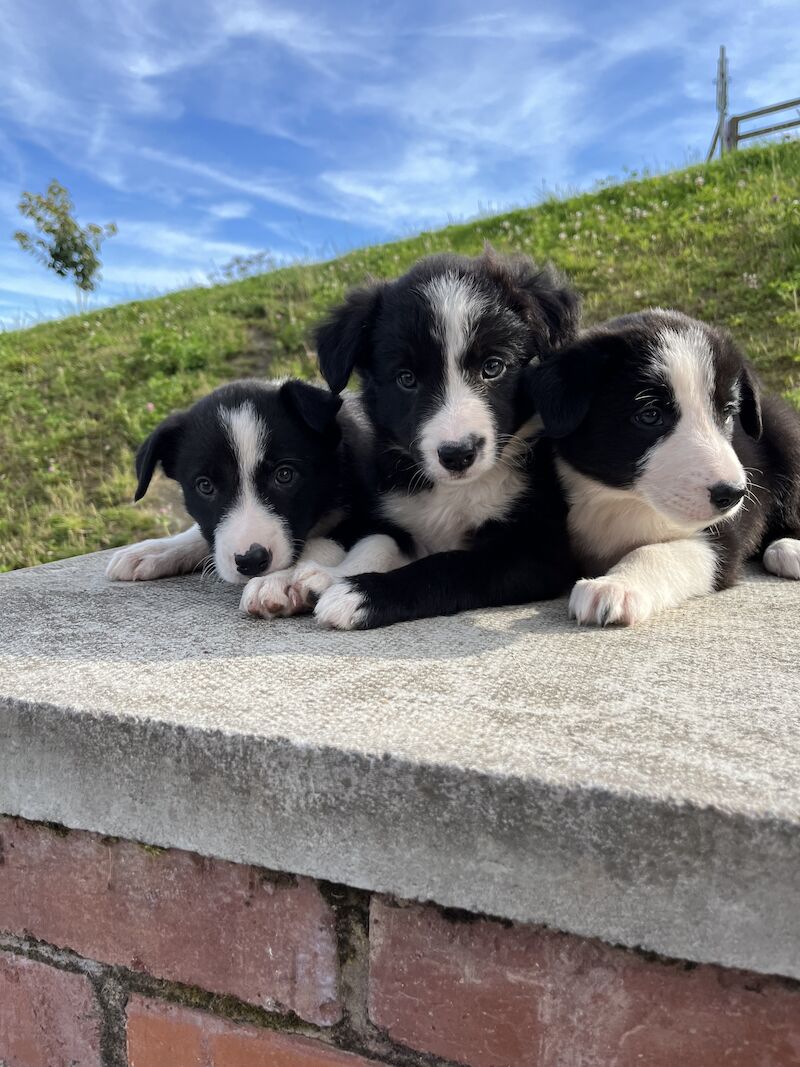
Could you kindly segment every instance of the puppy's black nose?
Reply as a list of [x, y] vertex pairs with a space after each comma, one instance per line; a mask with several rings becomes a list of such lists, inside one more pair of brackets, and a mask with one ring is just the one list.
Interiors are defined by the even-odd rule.
[[740, 487], [724, 482], [719, 482], [709, 488], [709, 494], [711, 502], [719, 511], [724, 512], [730, 509], [744, 497], [746, 491], [746, 487]]
[[250, 577], [254, 577], [266, 572], [271, 562], [272, 552], [260, 544], [252, 543], [246, 553], [240, 554], [235, 554], [234, 558], [237, 570], [243, 575]]
[[443, 467], [452, 472], [461, 472], [472, 466], [484, 442], [483, 438], [472, 435], [458, 442], [445, 442], [437, 450], [439, 460]]

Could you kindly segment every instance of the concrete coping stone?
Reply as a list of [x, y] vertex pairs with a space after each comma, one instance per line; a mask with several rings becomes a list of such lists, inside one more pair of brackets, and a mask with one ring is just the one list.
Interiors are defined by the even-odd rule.
[[555, 928], [674, 956], [800, 978], [800, 674], [798, 668], [800, 585], [752, 571], [741, 585], [632, 629], [580, 629], [567, 619], [565, 601], [422, 621], [370, 632], [329, 633], [307, 619], [266, 622], [239, 615], [237, 590], [197, 576], [137, 585], [105, 580], [106, 552], [0, 576], [0, 812], [309, 875], [371, 890]]

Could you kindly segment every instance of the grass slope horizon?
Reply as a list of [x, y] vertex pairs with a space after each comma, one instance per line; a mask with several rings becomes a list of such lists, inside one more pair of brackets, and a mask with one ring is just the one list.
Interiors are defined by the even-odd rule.
[[367, 276], [392, 277], [423, 255], [446, 250], [475, 255], [488, 239], [499, 251], [523, 252], [540, 261], [550, 259], [566, 271], [583, 295], [586, 324], [653, 305], [671, 306], [729, 328], [757, 367], [767, 387], [784, 393], [800, 408], [800, 140], [747, 149], [715, 162], [655, 177], [633, 177], [621, 184], [355, 251], [329, 262], [294, 266], [224, 285], [189, 290], [100, 310], [0, 335], [0, 570], [14, 569], [167, 532], [175, 518], [158, 493], [133, 507], [133, 454], [140, 441], [168, 412], [186, 405], [216, 385], [236, 377], [293, 374], [312, 379], [317, 371], [310, 331], [328, 307]]

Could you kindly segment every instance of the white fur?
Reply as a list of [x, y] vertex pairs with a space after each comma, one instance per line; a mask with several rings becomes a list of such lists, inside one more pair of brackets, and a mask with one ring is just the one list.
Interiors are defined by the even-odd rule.
[[[475, 324], [485, 309], [485, 300], [471, 281], [448, 272], [429, 281], [422, 289], [433, 313], [433, 334], [442, 347], [445, 364], [441, 403], [435, 412], [420, 428], [419, 446], [427, 476], [434, 482], [471, 481], [489, 469], [495, 462], [496, 432], [491, 411], [484, 397], [464, 377], [463, 360], [471, 340]], [[439, 446], [460, 442], [473, 436], [484, 442], [472, 466], [462, 473], [452, 472], [443, 467], [438, 456]]]
[[345, 554], [341, 546], [330, 539], [319, 537], [307, 541], [295, 567], [288, 568], [251, 579], [245, 587], [240, 603], [240, 611], [264, 618], [281, 617], [303, 613], [311, 609], [311, 601], [307, 594], [303, 594], [296, 585], [297, 575], [310, 560], [319, 561], [324, 564], [333, 565], [341, 561]]
[[763, 564], [768, 571], [777, 576], [790, 579], [800, 580], [800, 540], [788, 537], [784, 537], [772, 542], [765, 551], [763, 558]]
[[633, 625], [644, 621], [659, 612], [678, 605], [690, 598], [709, 594], [714, 588], [717, 560], [716, 552], [703, 533], [690, 539], [674, 541], [668, 543], [643, 545], [626, 555], [605, 576], [577, 581], [570, 598], [569, 613], [580, 623]]
[[196, 524], [189, 529], [171, 536], [147, 540], [121, 549], [113, 555], [106, 569], [106, 575], [109, 579], [121, 581], [132, 581], [151, 580], [194, 571], [209, 555], [209, 546]]
[[240, 610], [248, 614], [264, 618], [284, 617], [300, 613], [302, 609], [292, 596], [291, 590], [294, 572], [292, 567], [250, 579], [244, 588], [240, 602]]
[[315, 606], [314, 613], [315, 618], [322, 626], [345, 630], [358, 628], [364, 617], [364, 599], [361, 593], [351, 589], [349, 583], [345, 580], [337, 582], [324, 592]]
[[251, 401], [246, 401], [237, 408], [219, 408], [219, 420], [234, 452], [243, 482], [252, 479], [255, 471], [264, 458], [269, 438], [269, 432], [263, 420], [259, 417]]
[[239, 480], [239, 494], [233, 507], [225, 516], [215, 532], [215, 562], [218, 574], [226, 581], [236, 584], [246, 583], [249, 579], [237, 571], [234, 556], [246, 553], [252, 544], [259, 544], [271, 551], [272, 557], [269, 572], [279, 571], [289, 567], [293, 559], [293, 552], [291, 532], [285, 520], [260, 500], [255, 487], [255, 474], [265, 455], [269, 436], [268, 429], [249, 401], [234, 409], [220, 409], [219, 418], [237, 461]]
[[677, 402], [679, 417], [676, 427], [644, 456], [641, 472], [630, 489], [614, 489], [580, 473], [560, 458], [556, 466], [570, 506], [568, 521], [570, 536], [578, 557], [603, 576], [580, 580], [571, 593], [569, 612], [580, 623], [633, 625], [695, 596], [705, 595], [714, 590], [717, 562], [716, 549], [700, 531], [733, 517], [741, 506], [740, 502], [723, 516], [712, 506], [708, 490], [719, 481], [745, 488], [746, 475], [731, 444], [729, 434], [717, 424], [713, 409], [714, 359], [708, 340], [701, 327], [687, 327], [679, 323], [661, 330], [653, 357], [653, 370], [669, 384]]
[[448, 271], [433, 278], [423, 286], [422, 291], [434, 315], [436, 339], [441, 343], [447, 363], [457, 364], [470, 342], [476, 322], [485, 311], [486, 303], [485, 299], [470, 279], [460, 277], [452, 271]]
[[307, 562], [299, 564], [294, 573], [293, 591], [298, 601], [308, 607], [340, 578], [366, 573], [385, 573], [409, 562], [401, 552], [392, 537], [378, 534], [366, 537], [357, 543], [345, 557], [340, 548], [343, 558], [327, 565], [318, 552], [310, 556]]
[[411, 495], [400, 492], [387, 493], [379, 503], [384, 516], [413, 535], [417, 557], [465, 547], [469, 534], [486, 521], [504, 519], [528, 484], [519, 467], [522, 456], [530, 446], [530, 438], [540, 426], [539, 419], [532, 419], [522, 427], [506, 446], [491, 468], [480, 477], [469, 481], [439, 482], [430, 489]]
[[661, 514], [646, 501], [641, 499], [634, 489], [617, 489], [603, 484], [577, 471], [559, 457], [557, 461], [557, 469], [569, 503], [568, 526], [571, 540], [579, 557], [604, 571], [633, 549], [645, 544], [674, 541], [688, 537], [697, 531], [694, 524], [679, 525]]
[[[700, 529], [717, 521], [721, 516], [710, 500], [709, 489], [720, 481], [745, 489], [746, 475], [728, 437], [715, 420], [713, 407], [714, 373], [713, 355], [707, 336], [700, 326], [665, 328], [660, 333], [653, 359], [653, 369], [668, 382], [675, 396], [679, 411], [679, 420], [672, 432], [656, 443], [643, 460], [641, 473], [635, 483], [636, 492], [660, 513], [677, 524]], [[724, 516], [731, 518], [741, 506], [740, 502]]]
[[714, 381], [713, 355], [706, 335], [700, 327], [674, 327], [662, 329], [653, 358], [653, 370], [670, 384], [679, 408], [678, 425], [643, 457], [641, 472], [630, 489], [616, 489], [589, 478], [559, 459], [556, 465], [570, 505], [568, 525], [578, 555], [603, 571], [639, 545], [679, 540], [733, 517], [742, 505], [741, 501], [723, 516], [712, 506], [708, 490], [716, 483], [725, 482], [744, 488], [747, 478], [729, 439], [714, 419], [712, 404]]

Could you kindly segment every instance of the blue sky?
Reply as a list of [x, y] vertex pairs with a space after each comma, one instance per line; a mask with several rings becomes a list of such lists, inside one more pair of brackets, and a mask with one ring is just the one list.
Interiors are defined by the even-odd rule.
[[236, 256], [267, 250], [279, 259], [323, 256], [496, 208], [535, 202], [544, 192], [583, 188], [627, 168], [678, 166], [705, 153], [715, 123], [713, 75], [719, 43], [727, 43], [731, 62], [733, 110], [743, 110], [800, 94], [798, 0], [672, 3], [495, 0], [495, 6], [473, 2], [263, 2], [259, 0], [25, 0], [0, 0], [0, 326], [69, 312], [72, 288], [20, 252], [9, 236], [19, 225], [16, 207], [21, 189], [43, 190], [53, 176], [71, 189], [81, 221], [117, 222], [120, 234], [106, 245], [102, 285], [93, 303], [125, 300], [207, 280], [208, 273]]

